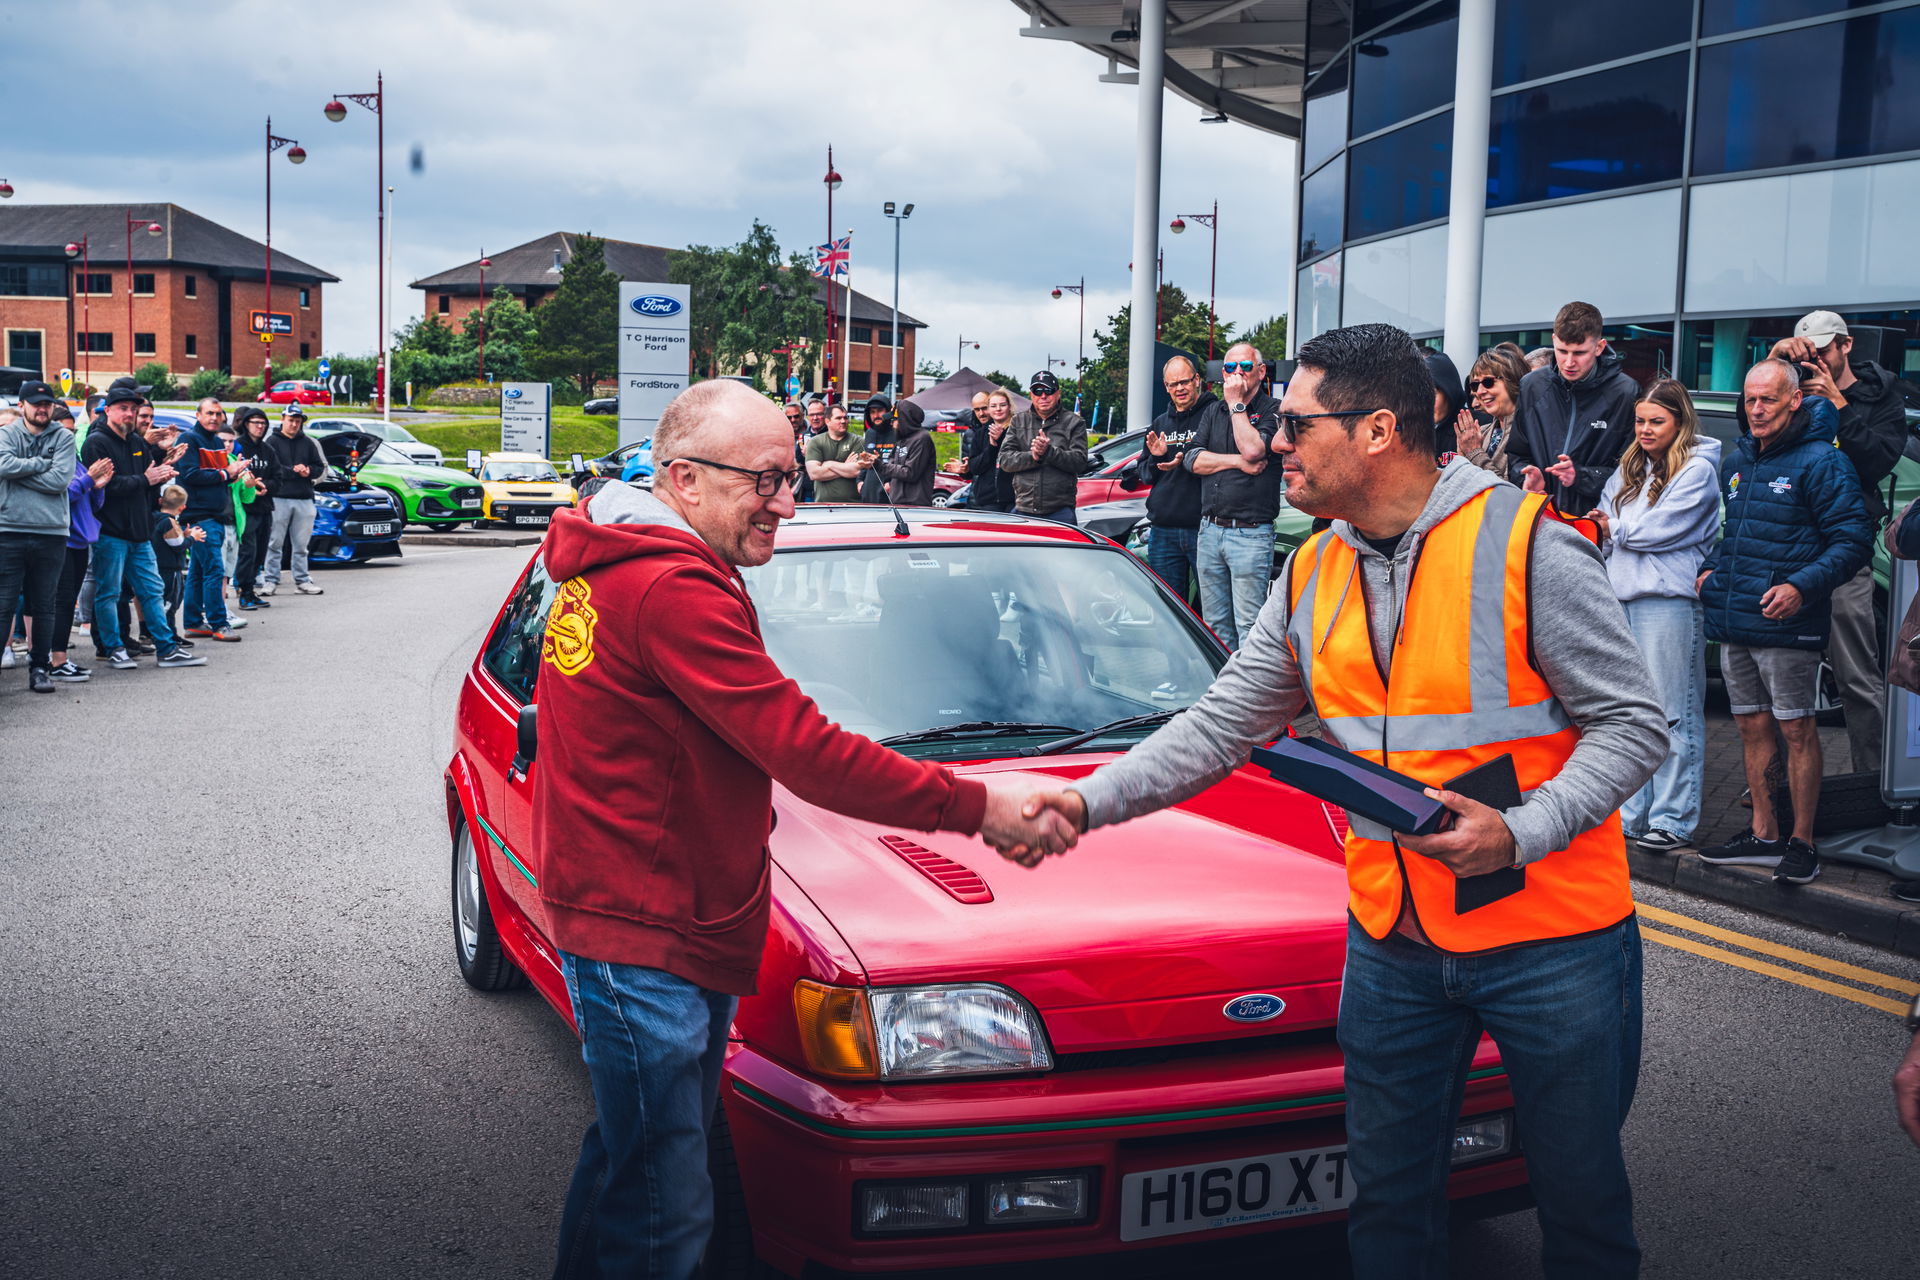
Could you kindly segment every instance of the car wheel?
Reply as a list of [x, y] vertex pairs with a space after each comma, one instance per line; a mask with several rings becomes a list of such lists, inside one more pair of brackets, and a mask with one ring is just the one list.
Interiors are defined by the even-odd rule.
[[714, 1202], [713, 1226], [699, 1272], [703, 1280], [772, 1280], [782, 1274], [761, 1262], [754, 1253], [743, 1188], [724, 1105], [717, 1105], [709, 1129], [709, 1170]]
[[949, 506], [950, 499], [950, 495], [946, 493], [936, 491], [931, 500], [931, 505], [937, 508], [944, 508]]
[[523, 975], [507, 956], [499, 938], [487, 899], [479, 862], [468, 824], [462, 821], [454, 843], [452, 870], [452, 917], [457, 962], [463, 979], [477, 990], [493, 992], [509, 990], [524, 983]]

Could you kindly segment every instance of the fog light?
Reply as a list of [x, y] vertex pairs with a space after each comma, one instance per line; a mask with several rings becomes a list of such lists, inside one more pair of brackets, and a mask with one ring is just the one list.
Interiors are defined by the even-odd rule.
[[926, 1184], [892, 1183], [862, 1187], [860, 1222], [862, 1231], [874, 1233], [910, 1232], [965, 1229], [969, 1220], [967, 1184]]
[[1089, 1197], [1088, 1177], [1084, 1174], [1029, 1176], [989, 1180], [986, 1188], [985, 1215], [987, 1223], [997, 1225], [1081, 1220], [1087, 1216]]
[[1510, 1149], [1510, 1117], [1506, 1112], [1461, 1123], [1456, 1128], [1452, 1146], [1451, 1163], [1456, 1166], [1504, 1154]]

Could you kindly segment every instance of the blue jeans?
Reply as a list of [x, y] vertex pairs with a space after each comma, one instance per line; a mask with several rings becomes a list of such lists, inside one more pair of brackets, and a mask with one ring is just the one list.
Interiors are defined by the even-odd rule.
[[215, 519], [207, 518], [192, 523], [206, 534], [204, 542], [189, 542], [187, 546], [189, 562], [183, 605], [184, 621], [188, 628], [209, 627], [216, 631], [226, 631], [229, 619], [224, 600], [223, 547], [232, 528]]
[[656, 969], [590, 960], [561, 952], [562, 965], [595, 1097], [597, 1118], [586, 1132], [563, 1212], [555, 1277], [677, 1278], [694, 1275], [713, 1225], [713, 1195], [707, 1167], [707, 1141], [735, 1000]]
[[118, 604], [124, 585], [131, 589], [158, 652], [164, 654], [177, 647], [178, 639], [168, 624], [162, 584], [151, 543], [147, 540], [131, 541], [103, 534], [93, 547], [92, 562], [94, 585], [92, 624], [96, 647], [107, 652], [125, 645], [119, 627]]
[[1203, 519], [1197, 542], [1197, 568], [1204, 621], [1230, 650], [1238, 650], [1251, 632], [1270, 590], [1275, 535], [1271, 523], [1248, 529], [1228, 528]]
[[1358, 1192], [1350, 1210], [1349, 1243], [1355, 1280], [1438, 1280], [1448, 1274], [1446, 1185], [1451, 1142], [1474, 1049], [1484, 1029], [1497, 1043], [1514, 1092], [1517, 1120], [1542, 1231], [1544, 1273], [1550, 1279], [1637, 1276], [1641, 1254], [1633, 1230], [1630, 1186], [1618, 1136], [1635, 1092], [1641, 1051], [1642, 965], [1638, 924], [1631, 915], [1619, 925], [1590, 936], [1471, 956], [1446, 955], [1394, 933], [1377, 942], [1351, 920], [1338, 1037], [1345, 1058], [1349, 1168]]
[[1653, 677], [1655, 688], [1669, 725], [1670, 739], [1668, 753], [1651, 779], [1622, 805], [1621, 814], [1625, 831], [1638, 837], [1658, 828], [1690, 840], [1699, 824], [1704, 788], [1704, 744], [1705, 646], [1703, 606], [1694, 598], [1650, 597], [1623, 602], [1629, 627]]
[[1183, 599], [1190, 599], [1191, 582], [1197, 565], [1198, 529], [1160, 526], [1156, 524], [1149, 531], [1147, 560], [1150, 568]]
[[1077, 526], [1077, 507], [1071, 505], [1048, 512], [1037, 513], [1037, 518], [1046, 519]]

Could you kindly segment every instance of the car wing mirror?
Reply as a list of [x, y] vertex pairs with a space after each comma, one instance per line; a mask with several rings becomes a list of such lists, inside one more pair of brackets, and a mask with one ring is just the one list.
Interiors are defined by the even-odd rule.
[[1143, 483], [1136, 472], [1130, 471], [1120, 479], [1118, 487], [1122, 490], [1128, 492], [1134, 492], [1143, 487]]
[[510, 777], [522, 781], [526, 780], [537, 753], [537, 705], [530, 703], [519, 708], [516, 725], [516, 752], [510, 765]]

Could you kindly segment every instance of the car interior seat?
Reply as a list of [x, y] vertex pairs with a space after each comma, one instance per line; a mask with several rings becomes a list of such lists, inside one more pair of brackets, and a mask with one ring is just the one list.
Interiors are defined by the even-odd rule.
[[868, 667], [874, 707], [896, 733], [966, 721], [1036, 719], [1027, 703], [1025, 672], [1012, 645], [1000, 637], [1000, 611], [986, 582], [921, 570], [900, 570], [878, 579], [881, 610]]

